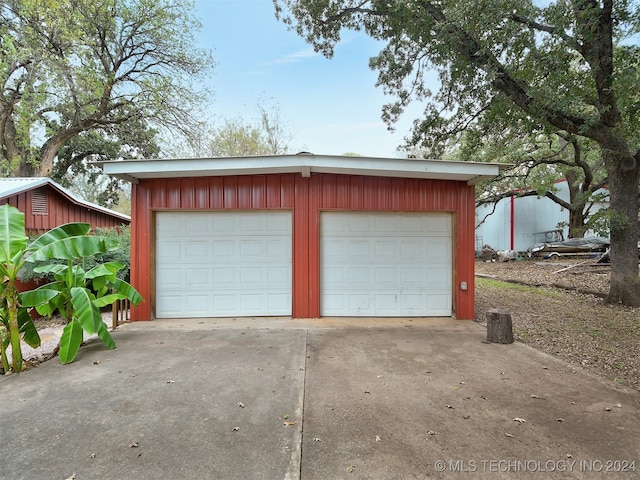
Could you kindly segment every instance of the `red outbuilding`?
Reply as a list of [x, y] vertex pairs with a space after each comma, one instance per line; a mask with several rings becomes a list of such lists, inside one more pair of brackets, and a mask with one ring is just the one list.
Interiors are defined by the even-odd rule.
[[132, 181], [131, 281], [146, 300], [132, 310], [131, 319], [255, 316], [288, 316], [299, 318], [368, 316], [373, 317], [443, 317], [474, 319], [474, 183], [497, 176], [500, 164], [318, 155], [305, 154], [227, 158], [134, 160], [103, 162], [104, 173]]
[[80, 222], [89, 223], [93, 229], [118, 227], [130, 224], [130, 217], [126, 215], [83, 200], [49, 178], [45, 177], [33, 178], [0, 178], [0, 204], [8, 203], [25, 214], [25, 229], [28, 235], [40, 234], [60, 225], [73, 222]]

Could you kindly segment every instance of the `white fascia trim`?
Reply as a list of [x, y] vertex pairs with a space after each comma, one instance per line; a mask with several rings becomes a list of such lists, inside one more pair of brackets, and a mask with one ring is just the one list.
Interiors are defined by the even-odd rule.
[[495, 177], [503, 166], [495, 163], [455, 162], [432, 160], [399, 159], [385, 158], [338, 156], [304, 155], [279, 155], [273, 156], [204, 158], [200, 159], [176, 159], [132, 160], [105, 162], [101, 164], [105, 174], [134, 179], [236, 175], [296, 173], [306, 176], [314, 172], [323, 173], [410, 178], [421, 178], [465, 181], [472, 184], [482, 180]]

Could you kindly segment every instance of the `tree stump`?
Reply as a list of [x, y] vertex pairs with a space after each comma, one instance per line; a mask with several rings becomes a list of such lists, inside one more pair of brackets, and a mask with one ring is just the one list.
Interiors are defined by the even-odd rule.
[[512, 321], [511, 314], [505, 311], [494, 309], [492, 309], [487, 312], [487, 341], [493, 343], [506, 344], [510, 344], [514, 342], [512, 327]]

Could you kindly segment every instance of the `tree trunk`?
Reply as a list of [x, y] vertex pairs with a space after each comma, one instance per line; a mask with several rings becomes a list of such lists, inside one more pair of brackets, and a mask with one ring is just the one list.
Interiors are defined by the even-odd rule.
[[512, 318], [510, 313], [496, 309], [490, 309], [487, 313], [487, 341], [493, 343], [506, 344], [510, 344], [514, 342], [512, 327]]
[[59, 150], [65, 143], [83, 130], [79, 128], [73, 128], [61, 131], [47, 140], [42, 147], [40, 153], [40, 162], [37, 176], [44, 177], [50, 176], [53, 169], [53, 162], [58, 153]]
[[611, 282], [607, 302], [615, 304], [619, 303], [636, 307], [640, 306], [640, 277], [638, 267], [638, 213], [639, 207], [638, 192], [640, 177], [640, 169], [638, 163], [638, 159], [631, 156], [624, 158], [616, 158], [615, 153], [605, 150], [605, 158], [609, 182], [611, 215], [610, 228], [611, 247], [610, 251], [611, 263]]
[[584, 216], [585, 204], [578, 204], [577, 208], [573, 208], [569, 209], [569, 238], [583, 238], [585, 233], [586, 228], [585, 223], [585, 214]]
[[586, 208], [586, 203], [582, 200], [581, 191], [581, 184], [577, 175], [570, 170], [565, 173], [569, 195], [569, 221], [568, 238], [583, 238], [586, 230], [585, 220], [585, 216], [584, 212]]
[[8, 164], [8, 173], [10, 177], [33, 177], [36, 173], [36, 167], [28, 161], [26, 150], [23, 146], [18, 146], [17, 132], [15, 126], [11, 117], [10, 118], [9, 114], [0, 116], [0, 120], [2, 124], [1, 130], [2, 152]]

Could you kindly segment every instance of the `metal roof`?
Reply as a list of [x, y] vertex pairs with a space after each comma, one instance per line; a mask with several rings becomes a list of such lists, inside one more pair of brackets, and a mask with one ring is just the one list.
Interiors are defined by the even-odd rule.
[[0, 178], [0, 201], [4, 200], [9, 197], [20, 193], [42, 187], [48, 185], [57, 190], [64, 196], [74, 203], [99, 212], [129, 221], [132, 220], [130, 216], [115, 211], [82, 199], [48, 177], [42, 177], [28, 178], [21, 177], [17, 178]]
[[332, 173], [337, 174], [449, 180], [464, 181], [471, 185], [495, 177], [500, 170], [509, 166], [505, 164], [393, 158], [316, 155], [304, 152], [298, 154], [258, 156], [168, 159], [137, 159], [102, 162], [95, 162], [102, 166], [104, 173], [135, 183], [141, 179], [266, 174], [289, 173], [299, 173], [306, 178], [313, 173]]

